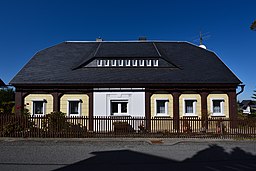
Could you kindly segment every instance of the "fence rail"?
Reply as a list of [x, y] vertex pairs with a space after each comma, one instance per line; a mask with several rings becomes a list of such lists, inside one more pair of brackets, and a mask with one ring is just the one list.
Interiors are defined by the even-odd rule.
[[234, 120], [219, 118], [210, 118], [203, 120], [199, 118], [181, 118], [177, 121], [172, 118], [158, 117], [147, 119], [144, 117], [96, 117], [92, 118], [86, 117], [50, 117], [46, 116], [42, 117], [3, 115], [0, 118], [0, 137], [46, 137], [73, 138], [102, 137], [142, 137], [175, 138], [256, 138], [256, 120], [252, 118], [250, 119], [242, 119]]

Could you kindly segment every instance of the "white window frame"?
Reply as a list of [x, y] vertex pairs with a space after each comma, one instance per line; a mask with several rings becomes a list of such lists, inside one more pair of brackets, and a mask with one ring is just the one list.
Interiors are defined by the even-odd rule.
[[[198, 116], [196, 113], [197, 99], [195, 98], [183, 98], [183, 116]], [[186, 105], [185, 101], [186, 101], [189, 100], [194, 101], [193, 104], [193, 113], [186, 113]]]
[[144, 66], [144, 62], [146, 61], [142, 60], [139, 60], [139, 66]]
[[[224, 109], [224, 105], [225, 101], [224, 98], [212, 98], [210, 99], [211, 103], [211, 112], [212, 116], [225, 116]], [[215, 100], [220, 100], [221, 101], [220, 105], [221, 111], [220, 113], [213, 113], [213, 101]]]
[[137, 66], [138, 62], [138, 60], [132, 60], [132, 66]]
[[146, 60], [146, 66], [152, 66], [152, 60]]
[[110, 61], [108, 60], [104, 60], [104, 66], [107, 66], [108, 68]]
[[[81, 99], [68, 99], [67, 102], [67, 115], [70, 116], [78, 116], [76, 117], [81, 116], [81, 112], [82, 106], [81, 107], [82, 101]], [[78, 105], [78, 114], [71, 114], [70, 111], [69, 103], [74, 101], [78, 101], [79, 102]]]
[[[155, 101], [155, 116], [168, 116], [168, 107], [169, 99], [167, 98], [157, 98], [153, 101]], [[165, 113], [157, 113], [157, 101], [166, 101], [165, 104]]]
[[131, 66], [131, 63], [130, 65], [131, 61], [129, 60], [125, 60], [125, 65], [127, 66]]
[[153, 66], [156, 67], [158, 66], [158, 60], [153, 60]]
[[[118, 99], [114, 100], [116, 99], [111, 99], [110, 102], [110, 109], [109, 107], [110, 111], [110, 116], [126, 116], [130, 116], [129, 111], [129, 100], [127, 99]], [[111, 112], [112, 106], [111, 107], [112, 103], [112, 102], [116, 102], [116, 103], [120, 102], [118, 105], [118, 113], [113, 113], [113, 115], [112, 114], [112, 110]], [[127, 113], [121, 113], [121, 102], [127, 102]]]
[[116, 64], [116, 60], [111, 60], [111, 66], [118, 66]]
[[[36, 116], [44, 116], [46, 113], [46, 99], [33, 99], [32, 101], [31, 112], [32, 110], [31, 115]], [[43, 102], [43, 114], [35, 114], [34, 111], [34, 103], [36, 102]]]
[[102, 66], [103, 61], [101, 60], [97, 60], [97, 66]]
[[118, 66], [123, 66], [124, 65], [124, 61], [122, 60], [118, 60]]

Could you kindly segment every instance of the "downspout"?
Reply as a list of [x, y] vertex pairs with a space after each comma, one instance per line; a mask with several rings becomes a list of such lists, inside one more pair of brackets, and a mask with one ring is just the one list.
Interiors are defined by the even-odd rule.
[[236, 92], [236, 96], [237, 96], [243, 92], [244, 90], [245, 85], [244, 84], [240, 84], [240, 85], [237, 86], [242, 88], [241, 89], [237, 94]]

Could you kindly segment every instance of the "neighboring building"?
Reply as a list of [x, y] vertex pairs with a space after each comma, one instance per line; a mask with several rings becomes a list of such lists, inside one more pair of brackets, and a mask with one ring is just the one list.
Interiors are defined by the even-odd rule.
[[4, 87], [5, 85], [5, 84], [0, 78], [0, 87]]
[[[21, 106], [25, 103], [32, 115], [44, 115], [53, 111], [61, 111], [70, 116], [142, 116], [147, 118], [156, 117], [171, 117], [177, 120], [183, 117], [225, 117], [235, 119], [237, 114], [236, 99], [236, 88], [241, 82], [217, 56], [215, 53], [186, 42], [167, 42], [155, 41], [151, 42], [142, 41], [126, 42], [106, 42], [102, 41], [90, 42], [66, 42], [50, 47], [39, 52], [32, 58], [10, 82], [16, 89], [16, 105]], [[151, 123], [147, 123], [148, 128]], [[20, 110], [15, 112], [19, 114]]]
[[248, 114], [246, 115], [251, 114], [256, 111], [256, 102], [251, 100], [243, 100], [240, 104], [240, 108], [243, 112], [243, 114]]

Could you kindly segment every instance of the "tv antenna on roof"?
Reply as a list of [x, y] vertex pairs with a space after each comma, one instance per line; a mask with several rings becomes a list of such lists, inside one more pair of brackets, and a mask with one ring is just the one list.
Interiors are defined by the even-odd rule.
[[211, 38], [209, 31], [208, 33], [204, 33], [204, 35], [200, 30], [199, 34], [199, 38], [192, 39], [194, 40], [192, 41], [198, 43], [199, 41], [199, 47], [206, 49], [206, 47], [203, 43], [203, 41], [209, 38], [210, 36]]
[[200, 32], [200, 45], [204, 44], [203, 43], [203, 36], [201, 30]]

